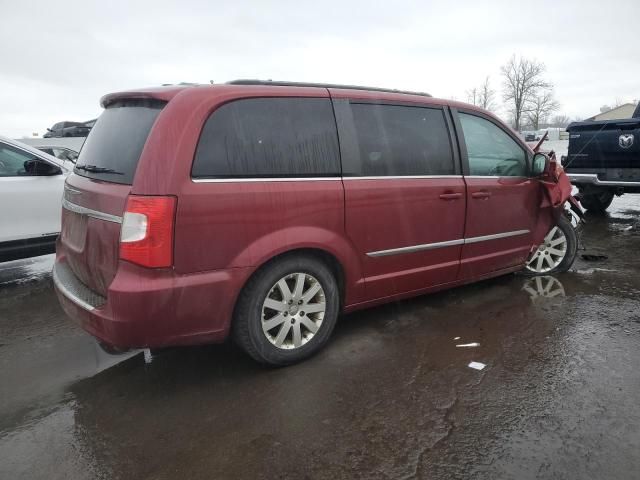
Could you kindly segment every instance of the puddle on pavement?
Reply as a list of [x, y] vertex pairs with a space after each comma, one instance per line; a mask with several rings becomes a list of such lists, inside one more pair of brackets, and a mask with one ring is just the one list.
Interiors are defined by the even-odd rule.
[[548, 298], [565, 297], [566, 295], [564, 287], [560, 280], [553, 276], [540, 276], [525, 280], [522, 289], [529, 294], [531, 300], [535, 301], [541, 298]]
[[[575, 435], [591, 435], [580, 430], [611, 408], [609, 432], [620, 430], [617, 421], [637, 403], [637, 366], [640, 331], [637, 300], [640, 289], [633, 237], [610, 227], [620, 219], [618, 198], [611, 216], [585, 225], [589, 247], [606, 251], [609, 259], [598, 263], [578, 260], [574, 271], [562, 275], [531, 278], [513, 275], [343, 316], [327, 349], [303, 364], [279, 370], [259, 367], [233, 346], [194, 347], [155, 352], [150, 365], [137, 353], [115, 357], [102, 352], [95, 342], [65, 319], [47, 282], [53, 257], [11, 264], [12, 274], [0, 268], [0, 285], [17, 284], [0, 297], [0, 316], [10, 328], [3, 331], [0, 361], [15, 367], [0, 371], [0, 383], [5, 389], [0, 400], [0, 458], [17, 458], [0, 466], [0, 477], [15, 478], [29, 471], [56, 472], [60, 478], [152, 478], [159, 472], [183, 471], [194, 475], [215, 471], [220, 478], [337, 477], [349, 475], [342, 467], [360, 466], [363, 476], [396, 478], [409, 475], [421, 464], [424, 478], [473, 477], [450, 470], [462, 457], [479, 469], [483, 461], [499, 465], [500, 451], [514, 452], [522, 459], [534, 450], [538, 458], [560, 461], [568, 455], [553, 456], [557, 445], [571, 444], [544, 425], [575, 421]], [[596, 431], [587, 449], [598, 454], [602, 436]], [[314, 452], [308, 463], [287, 461]], [[615, 382], [626, 378], [623, 392]], [[456, 348], [463, 344], [478, 344], [474, 347]]]
[[25, 283], [42, 280], [50, 277], [55, 258], [54, 254], [0, 263], [0, 288], [8, 285]]

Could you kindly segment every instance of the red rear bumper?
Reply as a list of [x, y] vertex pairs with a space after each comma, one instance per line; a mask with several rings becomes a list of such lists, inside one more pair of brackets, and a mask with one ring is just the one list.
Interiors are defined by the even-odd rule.
[[67, 315], [93, 336], [108, 344], [123, 348], [160, 347], [172, 345], [186, 345], [222, 342], [228, 335], [233, 309], [237, 295], [250, 273], [250, 269], [233, 269], [182, 275], [177, 274], [171, 269], [148, 269], [125, 262], [120, 262], [117, 274], [109, 288], [106, 298], [99, 297], [81, 284], [66, 265], [63, 257], [58, 257], [54, 269], [54, 282], [60, 302]]

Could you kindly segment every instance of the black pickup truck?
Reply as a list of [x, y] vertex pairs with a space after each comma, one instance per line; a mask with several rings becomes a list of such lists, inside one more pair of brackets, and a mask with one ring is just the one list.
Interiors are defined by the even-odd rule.
[[626, 193], [640, 193], [640, 103], [634, 113], [632, 118], [595, 121], [573, 122], [566, 128], [569, 133], [569, 142], [568, 155], [562, 159], [563, 166], [572, 183], [578, 187], [580, 201], [583, 207], [593, 212], [604, 212], [611, 203], [615, 195]]

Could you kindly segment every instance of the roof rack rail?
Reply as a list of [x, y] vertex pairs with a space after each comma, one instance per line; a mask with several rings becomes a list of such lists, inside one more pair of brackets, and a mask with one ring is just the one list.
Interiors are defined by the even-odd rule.
[[227, 84], [234, 85], [253, 85], [276, 86], [307, 87], [333, 88], [342, 89], [359, 90], [383, 92], [392, 93], [416, 95], [428, 97], [433, 97], [429, 93], [409, 91], [394, 89], [390, 89], [375, 87], [370, 87], [355, 85], [349, 85], [322, 83], [295, 82], [252, 79], [238, 79], [227, 82]]

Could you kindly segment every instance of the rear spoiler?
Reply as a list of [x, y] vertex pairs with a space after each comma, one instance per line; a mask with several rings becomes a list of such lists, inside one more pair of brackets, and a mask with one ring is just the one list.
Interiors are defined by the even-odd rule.
[[118, 92], [108, 94], [103, 96], [100, 101], [100, 105], [104, 108], [118, 100], [135, 99], [152, 99], [167, 102], [171, 100], [176, 95], [181, 91], [190, 87], [180, 86], [168, 86], [166, 87], [160, 87]]

